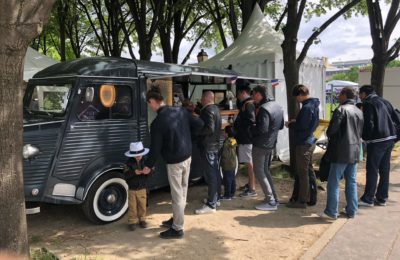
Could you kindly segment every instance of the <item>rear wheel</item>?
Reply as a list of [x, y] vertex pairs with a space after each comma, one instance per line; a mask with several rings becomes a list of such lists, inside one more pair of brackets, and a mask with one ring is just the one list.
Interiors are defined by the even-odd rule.
[[91, 221], [98, 224], [103, 224], [110, 223], [119, 219], [124, 215], [128, 208], [128, 186], [124, 179], [122, 174], [117, 172], [109, 172], [100, 177], [92, 186], [82, 206], [83, 211], [86, 217]]

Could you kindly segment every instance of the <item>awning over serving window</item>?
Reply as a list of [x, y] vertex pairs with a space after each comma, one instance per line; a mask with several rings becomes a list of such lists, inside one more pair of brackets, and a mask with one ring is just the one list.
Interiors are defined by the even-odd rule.
[[263, 78], [247, 76], [239, 75], [232, 71], [227, 70], [225, 71], [213, 70], [211, 69], [207, 70], [201, 71], [179, 72], [176, 73], [170, 72], [161, 73], [163, 72], [151, 72], [141, 71], [151, 80], [156, 80], [170, 78], [174, 78], [174, 81], [178, 83], [182, 83], [184, 82], [194, 84], [217, 84], [232, 83], [239, 79], [246, 79], [252, 82], [270, 82], [271, 80], [267, 78]]

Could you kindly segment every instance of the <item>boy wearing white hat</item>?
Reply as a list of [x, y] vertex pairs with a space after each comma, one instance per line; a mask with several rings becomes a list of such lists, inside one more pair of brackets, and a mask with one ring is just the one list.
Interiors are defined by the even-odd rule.
[[149, 152], [149, 148], [144, 148], [142, 142], [131, 142], [130, 145], [130, 151], [125, 152], [125, 156], [129, 157], [125, 164], [124, 172], [126, 181], [129, 187], [129, 197], [128, 226], [131, 231], [135, 230], [137, 225], [143, 228], [147, 228], [146, 217], [147, 187], [148, 174], [143, 174], [142, 170], [144, 167], [144, 156]]

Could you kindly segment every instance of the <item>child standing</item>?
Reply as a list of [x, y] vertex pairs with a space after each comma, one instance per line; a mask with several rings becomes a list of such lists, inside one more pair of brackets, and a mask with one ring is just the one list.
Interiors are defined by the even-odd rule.
[[129, 197], [128, 226], [131, 231], [135, 230], [138, 224], [143, 228], [147, 228], [146, 217], [147, 186], [148, 174], [143, 174], [142, 170], [144, 167], [144, 156], [149, 152], [149, 148], [144, 148], [142, 142], [131, 142], [130, 145], [130, 150], [125, 153], [125, 156], [130, 157], [126, 162], [124, 169], [125, 177], [127, 183], [129, 187]]
[[220, 164], [223, 172], [224, 194], [220, 199], [223, 200], [231, 200], [234, 196], [236, 188], [235, 173], [237, 164], [236, 155], [236, 150], [237, 142], [234, 137], [233, 126], [225, 126], [225, 140], [223, 144], [221, 156], [221, 160]]

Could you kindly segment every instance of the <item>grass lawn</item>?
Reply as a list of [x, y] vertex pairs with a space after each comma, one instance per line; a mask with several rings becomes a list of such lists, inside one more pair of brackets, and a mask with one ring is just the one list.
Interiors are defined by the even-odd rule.
[[326, 120], [330, 120], [331, 118], [331, 109], [334, 111], [339, 105], [340, 104], [336, 103], [332, 104], [332, 108], [331, 105], [331, 103], [326, 103]]

